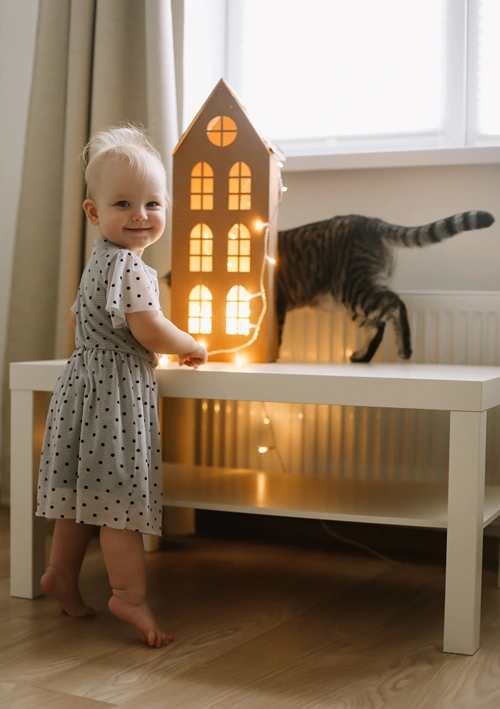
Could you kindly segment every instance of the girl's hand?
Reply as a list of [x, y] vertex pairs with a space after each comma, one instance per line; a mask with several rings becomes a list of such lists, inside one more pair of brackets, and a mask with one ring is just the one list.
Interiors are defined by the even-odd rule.
[[208, 357], [206, 348], [202, 344], [197, 343], [196, 348], [191, 352], [187, 353], [183, 355], [178, 355], [178, 360], [179, 366], [187, 365], [192, 367], [196, 369], [207, 362]]

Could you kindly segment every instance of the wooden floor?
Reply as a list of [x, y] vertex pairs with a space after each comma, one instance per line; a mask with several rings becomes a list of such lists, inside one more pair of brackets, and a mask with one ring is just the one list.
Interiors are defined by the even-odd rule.
[[177, 636], [173, 645], [163, 650], [148, 649], [135, 639], [134, 632], [107, 613], [108, 583], [97, 540], [93, 540], [82, 574], [83, 597], [100, 611], [98, 619], [74, 620], [60, 614], [51, 599], [23, 600], [9, 598], [8, 561], [8, 519], [4, 508], [0, 525], [0, 706], [4, 709], [93, 709], [117, 706], [126, 709], [370, 709], [498, 709], [500, 705], [500, 596], [494, 573], [484, 573], [482, 645], [473, 658], [442, 654], [444, 568], [413, 562], [391, 564], [362, 553], [343, 554], [327, 550], [199, 538], [148, 556], [152, 604], [167, 629]]

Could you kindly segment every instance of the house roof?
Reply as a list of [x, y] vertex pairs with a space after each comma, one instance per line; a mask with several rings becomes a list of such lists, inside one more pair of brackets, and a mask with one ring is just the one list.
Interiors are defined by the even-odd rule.
[[221, 78], [186, 130], [183, 134], [173, 152], [176, 153], [200, 115], [215, 93], [221, 86], [227, 90], [230, 96], [236, 103], [254, 129], [256, 134], [260, 139], [267, 150], [271, 154], [275, 154], [280, 161], [284, 162], [286, 158], [277, 144], [262, 135], [248, 115], [246, 110], [241, 103], [234, 92], [225, 81], [223, 78]]

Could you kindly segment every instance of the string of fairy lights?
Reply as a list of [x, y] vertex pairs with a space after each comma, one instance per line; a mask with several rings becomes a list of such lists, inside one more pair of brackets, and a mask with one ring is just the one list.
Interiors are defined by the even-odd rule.
[[[247, 342], [233, 348], [213, 350], [208, 352], [208, 357], [223, 354], [236, 354], [236, 363], [239, 368], [244, 362], [237, 353], [249, 348], [257, 339], [268, 308], [268, 302], [265, 285], [265, 277], [268, 264], [276, 265], [276, 259], [269, 254], [269, 243], [270, 229], [276, 218], [282, 197], [287, 188], [283, 186], [280, 169], [278, 169], [279, 189], [277, 202], [272, 215], [267, 223], [257, 222], [257, 229], [265, 228], [263, 240], [263, 256], [259, 279], [259, 291], [248, 295], [248, 301], [261, 296], [262, 302], [262, 308], [255, 326], [250, 325], [254, 332]], [[277, 458], [281, 472], [286, 474], [287, 470], [282, 454], [278, 446], [275, 429], [264, 402], [259, 402], [262, 414], [262, 422], [269, 433], [267, 445], [258, 445], [258, 453], [262, 455], [273, 452]], [[344, 536], [332, 530], [326, 520], [320, 520], [321, 526], [327, 534], [340, 541], [360, 548], [389, 563], [398, 563], [368, 546]], [[169, 360], [168, 355], [161, 355], [160, 360], [160, 365], [167, 365]], [[279, 168], [283, 167], [282, 163], [276, 158]], [[304, 416], [300, 411], [298, 418], [303, 420]]]
[[[279, 205], [284, 193], [288, 189], [282, 184], [281, 171], [283, 164], [281, 161], [277, 160], [278, 168], [279, 189], [277, 202], [272, 215], [268, 222], [264, 223], [261, 221], [257, 222], [257, 228], [262, 230], [265, 226], [263, 256], [260, 272], [259, 283], [259, 292], [249, 295], [248, 300], [258, 297], [262, 297], [262, 308], [256, 324], [250, 326], [254, 331], [252, 335], [248, 341], [238, 346], [232, 348], [213, 350], [208, 352], [208, 357], [221, 354], [236, 354], [250, 347], [258, 338], [263, 321], [266, 314], [268, 305], [267, 296], [265, 288], [265, 275], [268, 264], [276, 265], [276, 259], [269, 254], [269, 240], [270, 228], [277, 216]], [[243, 365], [243, 361], [237, 355], [235, 363], [239, 366]]]

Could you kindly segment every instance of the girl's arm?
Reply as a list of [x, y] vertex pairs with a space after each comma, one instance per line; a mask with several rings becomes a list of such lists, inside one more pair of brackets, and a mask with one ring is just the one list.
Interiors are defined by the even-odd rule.
[[70, 309], [70, 319], [74, 329], [76, 332], [77, 321], [76, 314], [72, 311]]
[[132, 334], [139, 343], [149, 350], [158, 353], [175, 354], [179, 356], [179, 364], [187, 363], [195, 367], [206, 363], [207, 359], [206, 349], [194, 340], [192, 336], [178, 328], [158, 311], [152, 310], [130, 313], [126, 315], [127, 324]]

